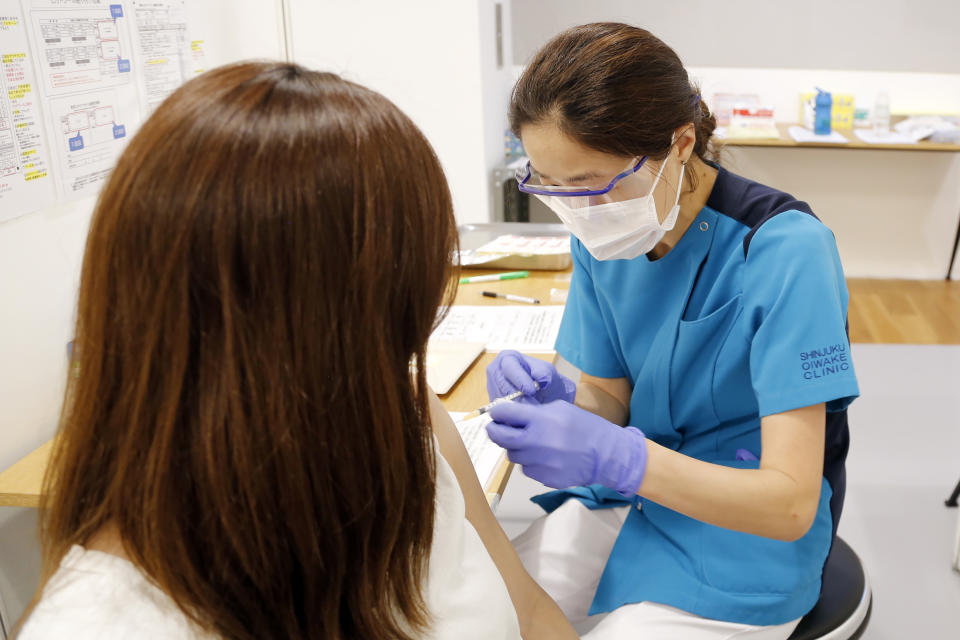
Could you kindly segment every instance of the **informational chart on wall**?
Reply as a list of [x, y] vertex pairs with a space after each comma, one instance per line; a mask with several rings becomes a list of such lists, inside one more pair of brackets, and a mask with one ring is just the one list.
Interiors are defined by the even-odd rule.
[[203, 70], [203, 42], [198, 40], [191, 40], [187, 22], [187, 9], [185, 0], [173, 1], [148, 1], [136, 0], [131, 3], [136, 24], [136, 33], [141, 106], [145, 116], [152, 112], [169, 94], [184, 82]]
[[177, 87], [204, 69], [203, 44], [188, 28], [186, 0], [129, 0], [0, 0], [0, 199], [0, 221], [51, 205], [58, 199], [68, 200], [97, 193], [129, 140], [146, 117]]
[[28, 29], [18, 0], [0, 0], [0, 222], [28, 211], [48, 206], [54, 202], [56, 196], [40, 102], [33, 66], [32, 54], [28, 44]]
[[123, 5], [87, 0], [32, 0], [29, 18], [34, 35], [37, 69], [48, 106], [51, 144], [58, 159], [57, 174], [61, 195], [67, 199], [94, 194], [99, 189], [129, 138], [136, 130], [140, 121], [137, 87], [133, 75], [133, 40], [130, 32], [131, 20]]

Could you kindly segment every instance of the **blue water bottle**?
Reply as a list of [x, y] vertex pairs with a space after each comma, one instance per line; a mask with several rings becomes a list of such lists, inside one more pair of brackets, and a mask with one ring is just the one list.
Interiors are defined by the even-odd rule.
[[829, 135], [831, 132], [832, 97], [830, 93], [817, 88], [818, 93], [816, 97], [814, 119], [814, 133], [818, 135]]

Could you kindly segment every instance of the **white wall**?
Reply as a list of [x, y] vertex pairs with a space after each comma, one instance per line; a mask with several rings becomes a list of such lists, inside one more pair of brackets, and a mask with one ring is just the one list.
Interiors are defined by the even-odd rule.
[[[32, 213], [0, 224], [0, 420], [0, 469], [6, 468], [52, 437], [56, 429], [66, 372], [66, 344], [72, 336], [80, 264], [94, 198], [88, 198]], [[206, 0], [188, 0], [193, 39], [204, 39], [207, 67], [245, 58], [282, 56], [277, 4], [253, 0], [229, 3]], [[34, 591], [39, 569], [39, 551], [35, 538], [36, 510], [0, 507], [0, 594], [12, 619], [17, 619]]]
[[[66, 342], [71, 339], [80, 263], [94, 198], [65, 203], [0, 224], [0, 318], [0, 469], [5, 468], [50, 437], [58, 416], [66, 363]], [[195, 2], [189, 3], [197, 34], [205, 40], [208, 66], [249, 57], [278, 57], [280, 53], [276, 7], [254, 2], [236, 17], [224, 23], [211, 1]]]
[[960, 2], [945, 0], [808, 0], [798, 4], [758, 0], [665, 2], [661, 0], [514, 0], [513, 19], [516, 27], [515, 62], [522, 65], [552, 35], [570, 26], [597, 21], [620, 21], [646, 28], [667, 42], [688, 65], [701, 66], [883, 70], [890, 71], [960, 73], [956, 27], [960, 20]]
[[[814, 211], [835, 233], [846, 274], [850, 277], [937, 279], [946, 278], [956, 231], [960, 222], [960, 153], [890, 150], [810, 149], [753, 147], [729, 147], [723, 161], [732, 171], [789, 192], [812, 205]], [[709, 103], [714, 92], [758, 93], [762, 102], [774, 106], [778, 122], [799, 122], [798, 94], [816, 85], [834, 92], [856, 94], [858, 104], [870, 108], [879, 89], [889, 92], [892, 112], [903, 114], [960, 114], [960, 74], [951, 74], [788, 69], [693, 67], [687, 69]]]
[[[50, 438], [56, 427], [66, 373], [66, 343], [70, 338], [80, 261], [91, 205], [90, 199], [17, 218], [0, 225], [0, 329], [0, 469], [5, 468]], [[0, 594], [11, 620], [17, 619], [34, 590], [40, 566], [40, 552], [34, 534], [36, 527], [36, 509], [0, 508]]]
[[503, 0], [504, 33], [504, 67], [498, 70], [495, 57], [494, 0], [422, 0], [418, 2], [381, 1], [318, 3], [307, 0], [291, 0], [294, 60], [307, 66], [331, 71], [383, 93], [412, 118], [435, 148], [451, 186], [458, 223], [489, 221], [489, 170], [502, 156], [502, 133], [506, 126], [505, 107], [513, 77], [509, 24], [510, 0]]

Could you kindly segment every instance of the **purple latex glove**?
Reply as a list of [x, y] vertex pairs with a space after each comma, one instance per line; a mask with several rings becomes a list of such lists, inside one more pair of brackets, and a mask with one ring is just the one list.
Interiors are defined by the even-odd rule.
[[[492, 363], [486, 368], [487, 380], [487, 390], [491, 401], [505, 396], [519, 390], [524, 393], [523, 399], [531, 404], [540, 404], [558, 400], [564, 400], [573, 404], [576, 392], [576, 383], [559, 373], [553, 365], [540, 359], [526, 356], [516, 351], [508, 350], [500, 352]], [[538, 391], [534, 382], [540, 386]]]
[[489, 411], [494, 421], [487, 425], [487, 433], [493, 441], [507, 450], [510, 460], [521, 465], [526, 475], [554, 489], [598, 483], [629, 497], [636, 493], [643, 481], [647, 459], [647, 446], [644, 434], [634, 427], [623, 428], [565, 401], [555, 401], [540, 406], [511, 402], [500, 403]]

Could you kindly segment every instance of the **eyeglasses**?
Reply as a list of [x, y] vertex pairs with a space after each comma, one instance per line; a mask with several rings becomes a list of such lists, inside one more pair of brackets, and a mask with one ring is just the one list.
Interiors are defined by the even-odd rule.
[[[555, 205], [565, 209], [581, 209], [616, 202], [626, 201], [647, 196], [651, 191], [656, 181], [655, 170], [650, 168], [646, 156], [633, 159], [626, 169], [611, 180], [605, 187], [600, 189], [580, 186], [557, 186], [545, 184], [540, 175], [533, 170], [528, 161], [525, 167], [520, 167], [516, 173], [519, 191], [534, 195], [550, 207]], [[640, 171], [645, 167], [650, 170]]]
[[621, 181], [636, 174], [646, 162], [647, 155], [636, 159], [635, 163], [631, 160], [631, 166], [616, 176], [603, 189], [593, 189], [575, 186], [562, 186], [548, 185], [543, 183], [538, 173], [533, 170], [529, 161], [523, 166], [518, 168], [515, 174], [519, 190], [525, 193], [542, 196], [576, 197], [589, 196], [602, 196], [611, 192], [617, 185]]

